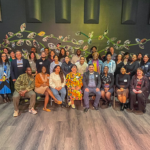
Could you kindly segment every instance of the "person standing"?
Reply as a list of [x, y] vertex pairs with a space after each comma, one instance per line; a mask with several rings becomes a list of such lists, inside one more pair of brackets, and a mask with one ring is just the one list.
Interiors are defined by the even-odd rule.
[[36, 61], [36, 65], [37, 73], [40, 73], [43, 66], [47, 67], [46, 68], [46, 73], [49, 74], [50, 74], [50, 62], [47, 58], [46, 60], [46, 56], [45, 52], [42, 52], [41, 54], [41, 58], [40, 59]]
[[79, 48], [76, 52], [76, 55], [73, 56], [71, 62], [72, 64], [76, 64], [75, 63], [80, 61], [80, 57], [83, 56], [81, 54], [81, 50]]
[[11, 94], [10, 86], [9, 82], [10, 72], [10, 63], [9, 63], [7, 55], [4, 53], [1, 54], [0, 63], [0, 95], [2, 96], [4, 104], [5, 103], [11, 100], [9, 98], [8, 95], [9, 94]]
[[29, 64], [29, 63], [27, 59], [22, 58], [22, 54], [21, 51], [17, 50], [16, 53], [16, 59], [12, 60], [11, 65], [11, 77], [13, 82], [15, 82], [20, 75], [25, 73], [26, 69], [31, 66]]
[[16, 59], [14, 51], [10, 51], [10, 56], [9, 60], [10, 62], [15, 59]]
[[88, 69], [88, 65], [85, 61], [85, 59], [82, 55], [80, 58], [80, 62], [76, 62], [75, 64], [77, 67], [77, 72], [81, 74], [83, 77], [83, 75]]

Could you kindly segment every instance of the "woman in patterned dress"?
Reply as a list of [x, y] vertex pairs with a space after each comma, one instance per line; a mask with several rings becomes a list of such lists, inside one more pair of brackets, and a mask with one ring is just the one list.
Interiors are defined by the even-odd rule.
[[71, 69], [72, 73], [71, 71], [68, 75], [67, 73], [66, 79], [66, 83], [69, 99], [70, 97], [70, 101], [68, 103], [69, 107], [71, 104], [72, 108], [75, 108], [74, 101], [75, 100], [82, 100], [82, 92], [81, 88], [83, 85], [82, 80], [83, 78], [80, 73], [77, 73], [77, 67], [76, 65], [72, 65]]

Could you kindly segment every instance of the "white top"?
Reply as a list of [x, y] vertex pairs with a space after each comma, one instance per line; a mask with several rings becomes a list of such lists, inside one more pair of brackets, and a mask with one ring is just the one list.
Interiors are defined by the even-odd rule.
[[60, 61], [59, 64], [55, 64], [54, 60], [50, 65], [50, 73], [52, 73], [55, 66], [57, 65], [61, 66], [62, 64]]
[[55, 74], [55, 72], [54, 72], [50, 74], [49, 86], [52, 88], [60, 87], [64, 87], [66, 84], [66, 80], [64, 75], [64, 83], [61, 83], [61, 80], [59, 75]]
[[80, 63], [81, 62], [76, 62], [75, 64], [77, 67], [77, 72], [83, 75], [87, 70], [88, 66], [88, 65], [85, 61], [82, 66]]

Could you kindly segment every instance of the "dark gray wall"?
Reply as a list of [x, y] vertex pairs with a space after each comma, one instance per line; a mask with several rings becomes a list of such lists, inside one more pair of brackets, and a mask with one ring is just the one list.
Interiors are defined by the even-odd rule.
[[[27, 23], [28, 19], [26, 13], [27, 7], [29, 7], [24, 0], [1, 0], [2, 14], [2, 22], [0, 22], [0, 43], [2, 43], [6, 33], [10, 31], [15, 32], [19, 31], [21, 23], [26, 23], [27, 27], [27, 30], [38, 32], [45, 31], [48, 35], [53, 33], [56, 37], [60, 35], [64, 36], [69, 35], [73, 38], [78, 40], [83, 39], [88, 39], [82, 35], [83, 36], [75, 37], [75, 32], [81, 31], [87, 34], [92, 31], [94, 31], [94, 36], [103, 34], [104, 30], [108, 27], [109, 31], [108, 36], [111, 37], [116, 37], [122, 41], [129, 39], [131, 43], [135, 43], [135, 38], [149, 38], [150, 36], [149, 13], [150, 9], [149, 8], [150, 0], [136, 0], [138, 3], [133, 5], [132, 7], [126, 8], [129, 5], [127, 1], [123, 7], [123, 0], [100, 0], [100, 9], [95, 8], [100, 11], [99, 18], [98, 22], [92, 20], [91, 25], [88, 17], [84, 21], [84, 0], [71, 0], [71, 8], [67, 9], [69, 14], [66, 16], [65, 21], [71, 23], [56, 23], [55, 12], [55, 6], [58, 2], [58, 0], [55, 4], [55, 0], [41, 0], [41, 17], [39, 22], [35, 23]], [[138, 46], [134, 46], [130, 48], [130, 52], [138, 52], [142, 51], [144, 53], [149, 53], [150, 42], [147, 42], [143, 51]], [[104, 48], [108, 45], [106, 44], [107, 40], [99, 41], [95, 39], [90, 46], [96, 45], [99, 50]], [[125, 17], [122, 17], [122, 13], [123, 9], [122, 8], [128, 12]], [[48, 41], [58, 44], [58, 40], [53, 39]], [[68, 0], [65, 1], [64, 7], [69, 6]], [[60, 13], [60, 7], [58, 4], [58, 8], [58, 13]], [[24, 44], [24, 47], [29, 49], [29, 47]], [[41, 40], [43, 38], [38, 37], [37, 40]], [[131, 19], [131, 21], [127, 21], [126, 23], [126, 19]], [[135, 24], [129, 24], [132, 23], [132, 18], [134, 23]], [[61, 21], [61, 17], [57, 19]], [[17, 49], [21, 49], [21, 47], [17, 47]], [[134, 9], [134, 6], [138, 8]], [[46, 45], [47, 47], [47, 43], [43, 43]], [[97, 18], [98, 14], [94, 19]], [[134, 14], [136, 10], [136, 15]], [[136, 3], [134, 0], [133, 3]], [[92, 11], [92, 9], [89, 10]], [[61, 10], [62, 11], [66, 10]], [[23, 34], [26, 35], [28, 34]]]

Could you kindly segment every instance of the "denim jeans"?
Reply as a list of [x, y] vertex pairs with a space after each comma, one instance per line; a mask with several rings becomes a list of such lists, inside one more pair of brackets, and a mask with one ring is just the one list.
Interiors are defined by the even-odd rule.
[[[60, 101], [65, 101], [66, 91], [65, 87], [61, 87], [63, 88], [59, 91], [55, 90], [57, 89], [51, 88], [51, 90], [53, 93], [56, 99]], [[59, 94], [60, 92], [60, 96]]]

